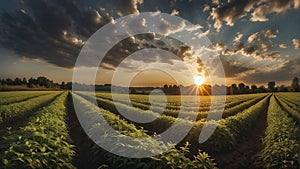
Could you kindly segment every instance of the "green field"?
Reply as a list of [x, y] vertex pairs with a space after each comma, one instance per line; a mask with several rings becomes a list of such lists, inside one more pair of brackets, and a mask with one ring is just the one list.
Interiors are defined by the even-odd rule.
[[[124, 99], [125, 95], [116, 93], [114, 102], [110, 93], [96, 93], [96, 99], [98, 106], [92, 103], [93, 96], [88, 92], [46, 91], [19, 91], [17, 92], [0, 92], [0, 99], [0, 156], [1, 160], [0, 168], [120, 168], [275, 168], [299, 168], [299, 131], [300, 109], [300, 93], [270, 93], [227, 96], [222, 119], [218, 121], [218, 127], [212, 136], [201, 145], [198, 141], [199, 135], [206, 122], [205, 121], [210, 109], [212, 98], [208, 96], [167, 96], [167, 102], [165, 107], [161, 102], [154, 100], [160, 100], [159, 95], [153, 96], [151, 104], [148, 95], [130, 95], [130, 102], [133, 107], [129, 106], [129, 102]], [[193, 124], [192, 128], [185, 138], [177, 145], [163, 154], [150, 158], [136, 159], [117, 156], [101, 148], [91, 141], [81, 127], [74, 110], [73, 103], [81, 107], [83, 114], [78, 115], [90, 119], [91, 124], [100, 113], [112, 127], [120, 133], [131, 137], [142, 138], [161, 133], [170, 127], [177, 120], [182, 101], [190, 108], [198, 111], [183, 112], [184, 118], [180, 118], [180, 124]], [[144, 123], [132, 122], [122, 117], [116, 108], [115, 104], [134, 115], [141, 113], [150, 118], [154, 118], [154, 122]], [[223, 108], [217, 104], [222, 102], [221, 96], [214, 96], [214, 113]], [[95, 124], [88, 129], [91, 134], [95, 130], [105, 133], [100, 124]], [[157, 143], [149, 142], [137, 143], [142, 146], [133, 147], [137, 150], [141, 148], [148, 148]], [[200, 97], [200, 108], [194, 101], [194, 97]], [[167, 148], [165, 143], [159, 142], [161, 149]], [[117, 138], [111, 138], [103, 133], [103, 138], [119, 140]], [[196, 121], [191, 119], [196, 113]], [[216, 123], [214, 120], [208, 123]], [[122, 145], [128, 147], [133, 145]], [[146, 111], [151, 107], [151, 111]]]

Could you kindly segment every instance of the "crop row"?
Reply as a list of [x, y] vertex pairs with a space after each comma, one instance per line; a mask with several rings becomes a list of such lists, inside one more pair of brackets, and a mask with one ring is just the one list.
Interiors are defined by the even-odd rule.
[[[151, 133], [160, 133], [169, 127], [175, 122], [176, 118], [170, 116], [162, 115], [149, 111], [143, 111], [143, 110], [131, 107], [125, 104], [119, 103], [115, 103], [109, 100], [104, 99], [100, 98], [96, 98], [97, 104], [98, 102], [99, 107], [100, 107], [104, 109], [117, 115], [122, 116], [115, 106], [116, 105], [124, 111], [124, 113], [134, 116], [139, 116], [142, 118], [148, 117], [150, 119], [157, 119], [152, 122], [147, 124], [148, 127], [144, 127]], [[77, 94], [89, 101], [91, 101], [95, 98], [91, 96], [84, 93], [75, 93]], [[140, 123], [135, 123], [135, 125], [140, 125]], [[191, 124], [193, 122], [187, 121]]]
[[270, 96], [267, 96], [262, 100], [248, 108], [237, 114], [221, 120], [217, 122], [215, 121], [210, 121], [205, 123], [202, 121], [196, 122], [194, 126], [189, 134], [186, 139], [190, 141], [193, 145], [197, 145], [192, 143], [198, 143], [198, 138], [202, 129], [204, 125], [217, 125], [216, 129], [212, 135], [207, 141], [200, 145], [203, 150], [213, 152], [217, 152], [225, 150], [230, 150], [239, 142], [240, 138], [253, 128], [259, 116], [266, 111], [268, 103]]
[[[154, 111], [146, 111], [142, 109], [140, 109], [136, 107], [132, 107], [127, 104], [122, 103], [118, 102], [114, 102], [110, 100], [101, 98], [96, 98], [97, 101], [99, 106], [110, 111], [118, 114], [119, 112], [116, 110], [115, 105], [120, 108], [124, 111], [124, 113], [130, 114], [134, 116], [134, 114], [147, 116], [150, 118], [155, 119], [159, 116], [160, 116], [159, 112], [163, 112], [164, 115], [169, 116], [169, 121], [174, 122], [176, 117], [178, 117], [180, 111], [176, 110], [165, 109], [158, 107], [154, 107], [152, 110]], [[254, 104], [255, 104], [261, 100], [266, 96], [264, 94], [263, 96], [250, 100], [235, 106], [236, 107], [231, 107], [223, 111], [223, 117], [226, 118], [230, 116], [234, 115], [248, 108]], [[208, 114], [208, 112], [198, 112], [197, 108], [190, 107], [192, 108], [188, 108], [182, 109], [186, 111], [182, 111], [181, 117], [186, 120], [190, 120], [194, 119], [197, 121], [206, 118]], [[80, 93], [83, 97], [91, 99], [93, 97], [85, 93]], [[166, 117], [159, 117], [156, 121], [157, 123], [161, 118], [164, 122], [165, 121]], [[219, 113], [217, 112], [221, 110], [212, 110], [211, 113]], [[164, 128], [160, 130], [164, 130], [166, 128]]]
[[[64, 92], [57, 97], [52, 102], [41, 110], [36, 112], [34, 116], [31, 116], [27, 124], [16, 131], [12, 131], [9, 135], [2, 140], [0, 148], [1, 152], [2, 165], [6, 168], [76, 168], [72, 163], [75, 155], [74, 146], [70, 142], [66, 120], [66, 108], [65, 104], [66, 100], [67, 92]], [[54, 97], [57, 93], [51, 96]]]
[[[190, 107], [199, 107], [199, 111], [208, 111], [211, 105], [211, 101], [213, 101], [215, 105], [218, 105], [218, 102], [222, 103], [224, 98], [219, 96], [213, 96], [213, 100], [211, 96], [200, 96], [196, 104], [195, 101], [195, 97], [193, 96], [166, 96], [166, 104], [160, 102], [164, 96], [156, 95], [152, 95], [151, 104], [149, 101], [149, 96], [145, 95], [130, 95], [130, 100], [132, 104], [134, 107], [138, 107], [146, 111], [149, 107], [151, 105], [155, 107], [165, 107], [166, 105], [166, 109], [171, 109], [178, 110], [180, 109], [181, 101], [185, 103]], [[226, 106], [231, 107], [232, 107], [241, 103], [245, 101], [247, 101], [257, 97], [260, 97], [266, 94], [255, 94], [251, 95], [240, 95], [232, 97], [233, 96], [226, 96]], [[128, 101], [124, 98], [128, 96], [127, 95], [121, 94], [114, 94], [115, 98], [114, 96], [115, 101], [121, 102], [128, 105]], [[98, 92], [100, 93], [96, 93], [96, 97], [100, 97], [106, 99], [112, 100], [112, 94], [110, 93], [104, 93]]]
[[276, 94], [275, 97], [280, 105], [281, 105], [286, 112], [296, 120], [300, 120], [300, 114], [299, 110], [295, 110], [294, 108], [290, 107], [290, 105], [285, 101], [281, 98], [278, 98]]
[[[259, 115], [265, 111], [270, 96], [265, 97], [261, 100], [257, 100], [258, 103], [254, 104], [253, 102], [245, 107], [250, 107], [246, 109], [240, 108], [236, 115], [220, 120], [217, 128], [215, 132], [210, 139], [201, 146], [206, 150], [215, 151], [219, 151], [223, 149], [231, 149], [238, 141], [241, 136], [252, 128]], [[162, 115], [157, 117], [157, 119], [150, 123], [141, 124], [135, 123], [137, 125], [142, 126], [151, 133], [161, 133], [170, 127], [175, 122], [176, 118], [169, 116]], [[198, 141], [198, 137], [202, 129], [205, 124], [202, 120], [198, 122], [194, 123], [194, 126], [188, 135], [186, 141], [192, 142], [192, 146], [196, 146], [192, 149], [198, 149], [197, 146], [199, 146]], [[99, 98], [97, 99], [99, 106], [114, 113], [118, 113], [114, 107], [114, 105], [111, 101]], [[155, 112], [150, 114], [148, 111], [139, 111], [135, 108], [130, 107], [124, 104], [114, 103], [122, 107], [127, 112], [136, 113], [136, 115], [145, 113], [150, 116], [155, 116]], [[182, 119], [182, 124], [192, 123], [194, 122]], [[207, 125], [216, 125], [217, 121], [210, 121]], [[80, 94], [83, 97], [89, 100], [91, 99], [91, 96]]]
[[291, 99], [293, 98], [288, 98], [283, 96], [279, 94], [276, 94], [276, 97], [281, 99], [283, 101], [290, 107], [295, 110], [297, 110], [300, 114], [300, 104], [299, 106], [300, 103], [296, 103], [295, 100]]
[[[169, 105], [171, 104], [167, 103], [167, 105], [163, 104], [165, 103], [151, 102], [151, 103], [152, 107], [153, 105], [153, 110], [156, 112], [164, 112], [162, 111], [169, 112], [176, 112], [177, 109], [178, 113], [181, 108], [180, 106]], [[223, 108], [222, 104], [220, 102], [219, 106], [216, 106], [210, 107], [211, 105], [210, 103], [206, 104], [203, 105], [203, 103], [195, 104], [198, 106], [196, 107], [190, 103], [192, 102], [188, 103], [188, 107], [191, 109], [192, 108], [198, 111], [199, 111], [203, 112], [208, 111], [211, 109], [218, 110]], [[150, 107], [150, 103], [148, 104], [144, 102], [135, 101], [131, 101], [131, 102], [125, 100], [120, 97], [116, 97], [118, 98], [114, 98], [114, 102], [115, 101], [126, 104], [132, 104], [132, 106], [137, 107], [143, 110], [148, 110]], [[243, 97], [243, 99], [239, 99], [235, 100], [231, 99], [231, 102], [226, 101], [224, 109], [229, 108], [230, 108], [256, 98], [257, 97]], [[103, 96], [98, 94], [97, 97], [99, 97], [104, 99], [113, 100], [112, 98], [107, 96], [108, 95]], [[217, 101], [214, 105], [218, 105]], [[158, 100], [162, 98], [158, 98], [157, 100]], [[164, 110], [165, 105], [166, 107]], [[258, 97], [261, 98], [261, 97], [262, 96]]]
[[0, 108], [0, 126], [4, 126], [10, 123], [16, 119], [16, 118], [20, 119], [24, 117], [39, 108], [48, 103], [61, 93], [62, 92], [53, 92], [53, 93], [36, 97], [32, 99], [27, 100], [22, 102], [15, 103], [7, 105], [1, 105]]
[[265, 137], [263, 139], [263, 144], [264, 146], [262, 152], [263, 157], [262, 162], [264, 168], [275, 169], [281, 169], [285, 168], [294, 169], [292, 168], [298, 169], [300, 166], [298, 159], [299, 157], [299, 148], [300, 150], [298, 139], [300, 138], [297, 138], [299, 131], [292, 118], [288, 117], [288, 114], [282, 110], [280, 106], [276, 100], [274, 96], [272, 96], [268, 110], [267, 121], [268, 126], [265, 133]]
[[[104, 141], [115, 145], [108, 150], [113, 149], [120, 152], [128, 149], [138, 157], [139, 153], [144, 151], [159, 152], [167, 148], [163, 142], [151, 139], [142, 129], [138, 129], [133, 125], [121, 119], [116, 115], [106, 110], [99, 108], [90, 102], [75, 94], [73, 94], [73, 98], [74, 104], [78, 105], [79, 109], [77, 113], [79, 119], [82, 119], [81, 125], [88, 130], [86, 132], [92, 135], [97, 134], [97, 143], [101, 144]], [[209, 168], [215, 168], [215, 165], [207, 154], [202, 152], [195, 156], [193, 160], [187, 157], [189, 151], [187, 146], [182, 147], [178, 150], [174, 148], [171, 149], [162, 154], [156, 156], [152, 158], [127, 158], [115, 155], [95, 145], [90, 147], [93, 153], [91, 161], [103, 161], [109, 162], [112, 167], [121, 168]], [[116, 135], [113, 134], [103, 126], [103, 122], [99, 117], [99, 112], [109, 124], [122, 135]], [[129, 141], [125, 144], [120, 141], [123, 137], [123, 135], [129, 136], [135, 138], [145, 138], [145, 139], [132, 142]], [[104, 161], [103, 157], [106, 158]]]
[[48, 92], [40, 91], [39, 92], [35, 92], [27, 93], [29, 92], [22, 94], [22, 93], [19, 95], [14, 95], [10, 97], [2, 97], [0, 100], [0, 105], [4, 105], [11, 104], [18, 102], [24, 101], [27, 100], [40, 96], [49, 94], [52, 92]]
[[36, 93], [36, 91], [10, 91], [6, 92], [1, 92], [0, 99], [0, 100], [5, 99], [12, 97], [14, 97], [22, 95], [30, 95], [34, 93]]
[[300, 93], [298, 92], [287, 92], [289, 93], [284, 92], [282, 93], [277, 93], [277, 94], [286, 98], [295, 104], [299, 105], [300, 103]]

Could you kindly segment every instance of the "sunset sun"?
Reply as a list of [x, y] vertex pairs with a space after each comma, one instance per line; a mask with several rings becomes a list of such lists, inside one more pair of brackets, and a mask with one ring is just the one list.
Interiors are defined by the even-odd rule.
[[202, 85], [205, 81], [205, 80], [203, 76], [194, 76], [194, 83], [198, 86]]

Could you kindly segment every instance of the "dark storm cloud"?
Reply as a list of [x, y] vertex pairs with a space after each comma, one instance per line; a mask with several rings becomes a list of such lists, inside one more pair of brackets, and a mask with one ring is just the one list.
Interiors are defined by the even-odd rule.
[[135, 14], [139, 13], [139, 11], [137, 7], [137, 5], [139, 5], [143, 4], [143, 0], [105, 0], [101, 1], [101, 4], [106, 4], [102, 6], [106, 9], [106, 11], [110, 13], [114, 13], [114, 15], [125, 16], [123, 15]]
[[0, 40], [2, 46], [15, 52], [20, 56], [37, 59], [41, 59], [58, 66], [70, 68], [74, 66], [75, 60], [86, 38], [99, 28], [103, 23], [99, 14], [94, 10], [79, 10], [79, 9], [75, 1], [67, 1], [56, 3], [53, 1], [24, 1], [24, 8], [14, 12], [3, 12], [1, 15], [1, 20], [2, 22], [1, 29], [3, 33]]
[[231, 0], [226, 3], [215, 8], [212, 8], [211, 17], [215, 20], [214, 27], [218, 29], [219, 30], [222, 26], [223, 22], [230, 26], [234, 25], [235, 20], [240, 19], [246, 17], [251, 12], [251, 16], [250, 21], [255, 22], [259, 21], [261, 22], [268, 21], [268, 19], [266, 15], [274, 13], [276, 14], [283, 13], [288, 10], [292, 8], [299, 8], [300, 4], [299, 0]]
[[[182, 60], [190, 55], [191, 48], [182, 44], [182, 43], [174, 39], [160, 35], [150, 33], [148, 34], [143, 34], [137, 35], [127, 38], [123, 40], [112, 48], [103, 59], [102, 67], [105, 67], [105, 65], [109, 64], [111, 69], [115, 68], [128, 56], [132, 54], [137, 51], [149, 48], [159, 48], [170, 52], [179, 57], [175, 60]], [[165, 63], [173, 64], [174, 58], [170, 55], [166, 55], [162, 56], [158, 54], [159, 60], [160, 62]], [[136, 56], [135, 59], [142, 61], [145, 63], [149, 63], [157, 61], [155, 56], [146, 58], [143, 56]], [[201, 61], [198, 61], [198, 65], [200, 66], [202, 65]], [[165, 43], [165, 41], [172, 42], [174, 43]]]
[[[71, 0], [62, 1], [58, 0], [54, 1], [22, 1], [19, 10], [8, 12], [2, 12], [1, 17], [2, 25], [0, 26], [1, 34], [0, 42], [1, 46], [13, 51], [19, 56], [24, 58], [39, 59], [61, 67], [70, 68], [74, 67], [76, 59], [82, 47], [87, 39], [97, 30], [115, 18], [124, 15], [139, 13], [137, 5], [144, 3], [140, 0], [125, 0], [101, 1], [101, 4], [92, 4], [93, 8], [81, 1]], [[133, 36], [121, 41], [112, 48], [107, 54], [101, 64], [102, 67], [108, 69], [115, 69], [121, 61], [134, 52], [147, 48], [160, 48], [171, 52], [179, 56], [179, 59], [183, 59], [187, 49], [175, 40], [161, 35], [150, 34], [139, 35]], [[173, 64], [172, 60], [168, 57], [162, 57], [159, 58], [161, 62]], [[156, 58], [143, 58], [144, 63], [154, 62]], [[146, 21], [142, 20], [135, 23], [143, 26]], [[163, 29], [170, 30], [169, 24], [163, 25]], [[182, 27], [176, 27], [174, 31], [182, 29]], [[86, 64], [93, 62], [88, 60]]]
[[235, 65], [236, 64], [232, 61], [228, 61], [221, 56], [220, 58], [223, 65], [224, 70], [226, 77], [232, 78], [230, 77], [235, 77], [239, 74], [250, 70], [254, 70], [253, 69], [239, 66]]
[[293, 78], [294, 77], [300, 74], [300, 70], [299, 65], [300, 65], [300, 61], [299, 59], [296, 59], [292, 60], [288, 61], [290, 62], [285, 63], [283, 67], [274, 71], [267, 72], [263, 72], [258, 69], [252, 72], [246, 73], [245, 76], [240, 79], [241, 80], [247, 83], [262, 83], [270, 81], [291, 81]]

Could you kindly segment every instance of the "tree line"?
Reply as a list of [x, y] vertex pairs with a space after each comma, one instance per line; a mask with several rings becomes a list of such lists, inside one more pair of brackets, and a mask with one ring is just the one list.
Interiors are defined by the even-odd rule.
[[[226, 88], [226, 95], [243, 94], [259, 93], [274, 92], [299, 92], [300, 90], [299, 83], [299, 79], [295, 76], [292, 81], [290, 86], [280, 85], [281, 86], [276, 86], [276, 82], [274, 81], [268, 82], [267, 87], [263, 86], [252, 85], [250, 86], [243, 83], [235, 84], [230, 85], [232, 86], [222, 86], [214, 85], [216, 86], [206, 85], [202, 85], [197, 92], [200, 95], [211, 95], [212, 91], [213, 90], [217, 91]], [[185, 88], [189, 90], [189, 91], [193, 91], [193, 88], [196, 88], [191, 86], [187, 87], [183, 87], [182, 85], [176, 86], [178, 85], [164, 85], [161, 89], [167, 94], [180, 94], [180, 88]], [[190, 93], [195, 95], [196, 91], [194, 90], [195, 93]]]
[[21, 79], [22, 78], [9, 79], [11, 78], [1, 79], [1, 85], [14, 86], [21, 86], [29, 88], [39, 88], [58, 89], [71, 89], [72, 84], [71, 82], [65, 83], [66, 82], [59, 83], [55, 83], [54, 81], [42, 76], [38, 76], [40, 77], [34, 78], [32, 77], [27, 80], [25, 77]]
[[253, 85], [249, 86], [244, 84], [245, 83], [239, 83], [238, 85], [234, 84], [233, 84], [229, 87], [227, 87], [227, 94], [245, 94], [256, 93], [275, 92], [299, 92], [300, 90], [299, 83], [299, 79], [296, 77], [294, 77], [292, 81], [290, 86], [280, 85], [281, 86], [276, 86], [276, 82], [274, 81], [268, 82], [267, 86], [269, 87], [265, 88], [264, 86], [259, 86]]
[[[206, 92], [200, 95], [210, 95], [212, 90], [214, 89], [218, 90], [218, 88], [226, 87], [228, 95], [237, 94], [265, 93], [268, 92], [299, 92], [300, 90], [299, 83], [299, 79], [295, 76], [292, 81], [290, 86], [281, 85], [277, 87], [275, 81], [268, 82], [267, 87], [254, 85], [249, 86], [242, 83], [237, 84], [233, 84], [230, 86], [217, 86], [203, 85], [201, 86], [202, 90]], [[56, 83], [46, 77], [40, 76], [41, 77], [34, 78], [32, 77], [27, 80], [26, 78], [17, 78], [13, 79], [13, 80], [9, 78], [5, 79], [1, 79], [1, 85], [14, 86], [23, 86], [29, 88], [44, 88], [53, 89], [72, 90], [72, 82], [66, 82]], [[180, 88], [195, 88], [191, 86], [185, 87], [182, 85], [176, 86], [178, 85], [165, 85], [162, 87], [157, 87], [157, 89], [161, 89], [167, 94], [180, 94]], [[133, 94], [144, 94], [156, 88], [152, 87], [130, 87], [130, 92]], [[111, 86], [109, 83], [104, 85], [96, 85], [96, 91], [110, 91]], [[84, 87], [85, 85], [80, 85]]]

